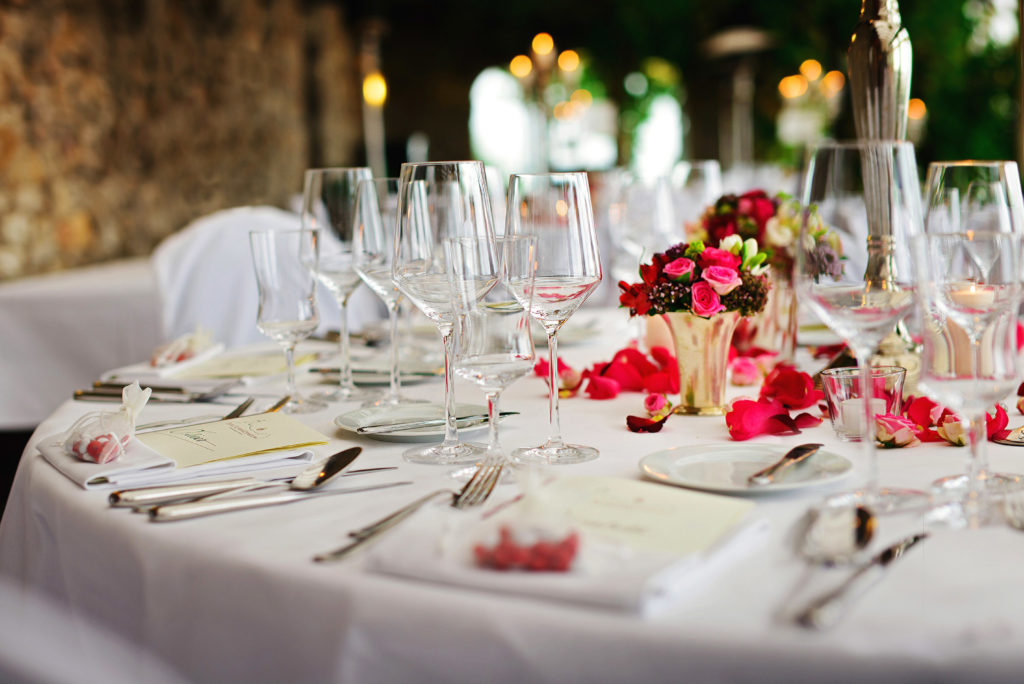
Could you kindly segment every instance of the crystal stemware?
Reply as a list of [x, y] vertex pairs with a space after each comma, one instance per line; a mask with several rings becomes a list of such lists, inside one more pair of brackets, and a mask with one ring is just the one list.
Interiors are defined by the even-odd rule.
[[360, 278], [385, 303], [389, 316], [389, 390], [382, 396], [369, 402], [368, 406], [396, 406], [403, 403], [420, 402], [402, 395], [399, 364], [400, 348], [398, 337], [399, 307], [403, 297], [391, 277], [397, 217], [399, 186], [399, 178], [381, 178], [361, 181], [357, 187], [355, 228], [353, 244], [354, 266]]
[[[882, 141], [820, 144], [809, 156], [801, 199], [805, 208], [794, 268], [794, 281], [801, 298], [837, 334], [844, 339], [857, 358], [862, 387], [871, 387], [871, 359], [880, 342], [913, 307], [913, 275], [907, 247], [911, 236], [921, 232], [920, 194], [913, 148], [909, 143]], [[867, 484], [855, 495], [879, 512], [921, 504], [924, 495], [919, 491], [879, 487], [875, 434], [875, 421], [870, 392], [862, 392], [864, 417], [861, 423], [861, 451], [868, 471]]]
[[476, 297], [475, 288], [489, 278], [493, 265], [488, 256], [491, 247], [477, 238], [452, 239], [446, 242], [453, 287], [457, 289], [472, 288], [463, 294], [456, 293], [456, 303], [462, 315], [459, 344], [455, 357], [456, 374], [482, 387], [487, 397], [490, 437], [485, 457], [486, 462], [508, 464], [508, 459], [499, 442], [500, 397], [503, 391], [516, 380], [531, 372], [535, 358], [527, 308], [514, 297], [510, 289], [512, 283], [528, 293], [531, 289], [534, 238], [526, 236], [498, 238], [494, 247], [497, 258], [498, 279], [483, 298]]
[[602, 275], [596, 232], [586, 173], [514, 174], [509, 182], [505, 236], [535, 236], [534, 284], [512, 283], [512, 290], [517, 299], [546, 330], [549, 352], [549, 437], [545, 443], [537, 447], [518, 449], [513, 452], [513, 459], [519, 462], [576, 463], [591, 460], [599, 456], [596, 448], [565, 443], [561, 435], [557, 378], [557, 332], [599, 285]]
[[455, 422], [454, 379], [455, 326], [458, 322], [444, 246], [446, 239], [469, 237], [490, 243], [493, 251], [494, 231], [483, 163], [470, 161], [403, 164], [400, 173], [398, 214], [392, 270], [393, 281], [400, 291], [437, 326], [444, 342], [445, 388], [445, 438], [441, 444], [407, 450], [403, 455], [407, 460], [418, 463], [447, 464], [471, 463], [477, 460], [484, 448], [459, 441]]
[[[925, 325], [922, 373], [919, 386], [929, 397], [953, 411], [967, 424], [971, 456], [968, 473], [939, 479], [935, 484], [937, 490], [961, 499], [967, 521], [977, 521], [990, 493], [1002, 491], [1021, 482], [1022, 475], [989, 472], [986, 450], [987, 435], [986, 412], [1013, 392], [1021, 379], [1016, 343], [1016, 315], [1021, 293], [1020, 262], [1020, 235], [972, 231], [968, 233], [931, 233], [915, 237], [915, 256], [919, 264], [918, 289]], [[980, 265], [976, 257], [978, 252], [993, 256]]]
[[318, 396], [328, 401], [341, 401], [367, 398], [371, 394], [357, 387], [352, 379], [347, 311], [348, 300], [361, 281], [354, 268], [353, 244], [356, 193], [358, 182], [372, 178], [371, 169], [363, 167], [309, 169], [305, 172], [302, 205], [302, 222], [304, 228], [321, 230], [320, 256], [317, 276], [333, 295], [340, 309], [339, 362], [339, 386], [334, 390]]
[[685, 231], [686, 225], [699, 219], [706, 208], [717, 200], [722, 194], [722, 176], [719, 161], [712, 159], [704, 160], [688, 160], [677, 162], [673, 168], [670, 178], [674, 201], [675, 216], [680, 225], [680, 231]]
[[327, 408], [325, 403], [303, 397], [296, 391], [294, 352], [297, 343], [311, 334], [320, 323], [315, 298], [317, 257], [319, 250], [319, 236], [317, 231], [301, 230], [267, 230], [250, 232], [250, 245], [257, 282], [259, 299], [257, 325], [262, 333], [282, 346], [285, 352], [287, 371], [287, 392], [290, 398], [283, 410], [289, 413], [307, 413]]

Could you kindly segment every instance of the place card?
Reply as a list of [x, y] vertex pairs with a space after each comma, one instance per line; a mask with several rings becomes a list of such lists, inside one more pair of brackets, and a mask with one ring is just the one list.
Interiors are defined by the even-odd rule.
[[156, 431], [136, 436], [138, 440], [161, 455], [174, 461], [177, 468], [185, 468], [203, 464], [234, 459], [286, 449], [298, 449], [329, 443], [327, 437], [285, 414], [276, 412], [256, 414], [232, 419]]
[[681, 557], [709, 550], [741, 524], [754, 505], [751, 501], [682, 489], [642, 481], [604, 477], [571, 477], [558, 480], [545, 487], [541, 498], [544, 506], [552, 507], [551, 515], [563, 515], [571, 525], [582, 531], [642, 551], [667, 552]]

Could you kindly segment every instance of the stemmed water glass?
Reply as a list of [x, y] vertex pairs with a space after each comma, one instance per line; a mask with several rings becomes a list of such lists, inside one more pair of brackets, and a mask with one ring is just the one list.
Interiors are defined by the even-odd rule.
[[1015, 233], [1024, 234], [1024, 201], [1017, 164], [1011, 161], [990, 161], [963, 160], [934, 162], [929, 165], [926, 181], [924, 224], [927, 233], [982, 231]]
[[722, 176], [719, 161], [713, 160], [686, 160], [675, 163], [670, 177], [670, 181], [674, 197], [675, 215], [680, 227], [684, 232], [686, 225], [699, 219], [705, 209], [722, 195]]
[[372, 175], [369, 167], [308, 169], [305, 174], [302, 204], [302, 224], [305, 229], [320, 229], [322, 236], [317, 276], [335, 298], [340, 309], [339, 355], [340, 359], [339, 384], [335, 390], [319, 396], [328, 401], [339, 401], [366, 398], [369, 394], [355, 386], [352, 378], [347, 313], [348, 300], [361, 281], [355, 270], [352, 246], [354, 231], [355, 206], [357, 186], [360, 181], [370, 179]]
[[386, 394], [368, 404], [372, 406], [393, 406], [414, 401], [401, 394], [398, 333], [399, 307], [402, 297], [391, 276], [397, 218], [399, 178], [380, 178], [360, 181], [357, 191], [355, 214], [355, 229], [353, 243], [354, 266], [358, 275], [371, 290], [384, 301], [389, 315], [390, 364], [389, 389]]
[[462, 315], [459, 344], [455, 357], [456, 374], [482, 387], [487, 397], [490, 437], [485, 459], [489, 463], [507, 463], [508, 459], [500, 444], [499, 437], [500, 395], [508, 386], [531, 371], [534, 364], [535, 354], [526, 307], [513, 296], [510, 288], [514, 286], [527, 293], [532, 291], [534, 238], [526, 236], [498, 238], [493, 249], [497, 257], [498, 279], [483, 298], [475, 298], [476, 284], [486, 282], [493, 268], [489, 255], [492, 248], [477, 238], [450, 239], [446, 242], [453, 287], [456, 291], [456, 304]]
[[290, 398], [283, 410], [289, 413], [308, 413], [326, 408], [326, 404], [300, 396], [296, 390], [294, 352], [297, 342], [309, 336], [318, 327], [319, 319], [315, 296], [316, 280], [315, 273], [319, 248], [318, 232], [306, 230], [267, 230], [250, 232], [250, 245], [257, 282], [259, 299], [257, 325], [262, 333], [282, 346], [285, 352], [287, 371], [287, 392]]
[[512, 290], [517, 299], [546, 330], [549, 352], [549, 397], [550, 429], [547, 441], [541, 446], [514, 450], [513, 457], [516, 461], [565, 464], [589, 461], [599, 456], [594, 447], [567, 444], [561, 436], [557, 374], [557, 332], [599, 285], [602, 275], [596, 232], [586, 173], [566, 173], [513, 175], [510, 180], [506, 213], [506, 236], [535, 236], [534, 285], [512, 283]]
[[484, 296], [497, 279], [493, 253], [494, 232], [484, 168], [480, 161], [403, 164], [400, 172], [398, 215], [392, 273], [393, 282], [408, 299], [437, 325], [444, 343], [445, 379], [445, 436], [442, 444], [406, 450], [403, 457], [412, 462], [438, 464], [474, 463], [483, 451], [481, 447], [460, 442], [457, 434], [454, 398], [454, 330], [458, 323], [444, 245], [448, 238], [476, 238], [491, 246], [492, 268], [490, 280], [474, 289], [476, 296]]
[[[805, 209], [795, 262], [794, 277], [798, 293], [833, 331], [845, 340], [856, 357], [861, 375], [861, 387], [871, 387], [871, 357], [882, 340], [913, 307], [914, 276], [909, 251], [910, 237], [921, 232], [920, 193], [913, 148], [909, 143], [886, 141], [866, 141], [850, 143], [825, 143], [815, 149], [809, 157], [801, 199]], [[861, 450], [870, 474], [864, 489], [855, 494], [879, 512], [920, 504], [924, 495], [913, 490], [879, 489], [874, 417], [870, 392], [863, 392], [863, 419], [861, 423]]]
[[[935, 483], [936, 488], [961, 498], [967, 523], [978, 520], [988, 494], [1018, 483], [1023, 476], [989, 473], [986, 453], [987, 429], [985, 414], [994, 404], [1013, 392], [1020, 379], [1016, 339], [1016, 315], [1021, 293], [1020, 259], [1021, 239], [1017, 234], [970, 231], [962, 233], [932, 233], [916, 236], [914, 245], [918, 268], [918, 290], [925, 326], [920, 387], [929, 397], [956, 412], [968, 425], [971, 463], [967, 474], [943, 478]], [[976, 256], [987, 255], [982, 262]]]

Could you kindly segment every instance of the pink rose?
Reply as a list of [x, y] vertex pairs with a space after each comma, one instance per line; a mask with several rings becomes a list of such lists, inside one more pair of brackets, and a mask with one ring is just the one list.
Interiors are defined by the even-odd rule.
[[698, 257], [699, 264], [702, 269], [706, 269], [712, 266], [721, 266], [734, 269], [738, 269], [743, 261], [739, 256], [728, 251], [712, 247], [706, 247]]
[[693, 313], [698, 316], [709, 317], [725, 309], [724, 305], [721, 304], [719, 296], [709, 284], [705, 280], [700, 280], [693, 285], [691, 289]]
[[748, 386], [757, 384], [761, 380], [762, 372], [757, 362], [751, 357], [736, 357], [729, 364], [732, 384], [740, 386]]
[[722, 266], [710, 266], [703, 271], [702, 276], [721, 297], [731, 292], [743, 283], [737, 271], [734, 269]]
[[652, 393], [647, 395], [644, 400], [644, 408], [653, 418], [667, 413], [671, 406], [664, 394], [656, 394]]
[[912, 421], [906, 418], [889, 414], [875, 415], [876, 431], [876, 439], [881, 446], [888, 448], [912, 447], [921, 444], [915, 432], [915, 426]]
[[951, 413], [945, 413], [940, 419], [936, 427], [936, 431], [940, 437], [953, 446], [967, 446], [969, 436], [963, 424], [955, 414]]
[[687, 258], [678, 258], [664, 265], [663, 272], [668, 278], [675, 281], [687, 282], [692, 279], [695, 263], [691, 260]]

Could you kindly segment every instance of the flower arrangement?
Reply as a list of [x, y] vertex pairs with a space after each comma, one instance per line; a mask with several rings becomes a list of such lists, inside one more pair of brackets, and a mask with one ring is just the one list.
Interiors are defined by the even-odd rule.
[[[740, 195], [726, 194], [708, 207], [698, 221], [687, 228], [691, 239], [700, 239], [712, 246], [721, 246], [722, 241], [738, 236], [741, 240], [754, 239], [766, 249], [768, 264], [782, 273], [791, 273], [804, 212], [797, 201], [785, 193], [769, 196], [764, 190], [752, 190]], [[813, 205], [808, 211], [809, 231], [806, 248], [817, 273], [838, 276], [842, 254], [839, 236], [824, 225], [816, 209]]]
[[766, 275], [768, 254], [759, 250], [757, 240], [752, 238], [745, 240], [734, 234], [727, 237], [716, 247], [707, 246], [700, 240], [675, 245], [664, 252], [654, 254], [650, 263], [640, 265], [641, 282], [630, 284], [620, 280], [620, 304], [629, 309], [631, 315], [657, 315], [673, 312], [690, 312], [705, 319], [724, 311], [737, 311], [743, 316], [752, 316], [764, 309], [770, 285]]

